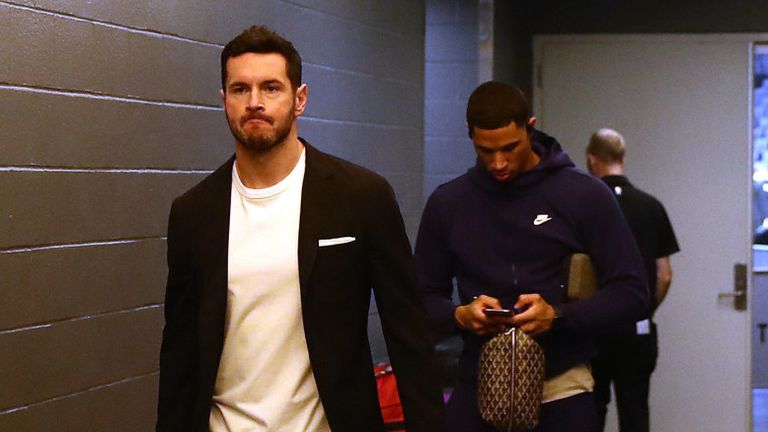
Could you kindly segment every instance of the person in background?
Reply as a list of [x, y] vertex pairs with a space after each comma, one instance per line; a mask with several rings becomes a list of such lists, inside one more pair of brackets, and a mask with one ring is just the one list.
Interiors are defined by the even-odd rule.
[[165, 324], [161, 349], [157, 431], [313, 431], [383, 431], [367, 331], [371, 291], [375, 296], [390, 359], [396, 374], [408, 431], [444, 431], [444, 409], [431, 338], [416, 291], [416, 273], [402, 218], [391, 187], [382, 177], [363, 168], [320, 151], [298, 136], [297, 119], [307, 107], [308, 89], [301, 81], [301, 58], [292, 43], [263, 26], [247, 28], [224, 47], [221, 56], [222, 104], [234, 141], [234, 156], [208, 177], [172, 202], [168, 230], [168, 275], [165, 300]]
[[663, 205], [653, 196], [635, 187], [624, 174], [625, 143], [623, 136], [614, 130], [605, 128], [597, 131], [591, 136], [586, 152], [588, 170], [607, 184], [616, 197], [633, 234], [642, 255], [652, 300], [650, 308], [643, 320], [618, 328], [615, 334], [605, 336], [598, 339], [598, 355], [593, 362], [593, 374], [595, 378], [595, 395], [602, 431], [610, 398], [610, 387], [613, 383], [619, 422], [620, 432], [648, 432], [650, 428], [648, 403], [651, 375], [655, 368], [658, 351], [657, 327], [652, 320], [653, 313], [666, 296], [672, 280], [670, 256], [680, 250], [670, 221]]
[[[443, 333], [460, 331], [465, 345], [460, 356], [457, 383], [448, 405], [448, 430], [459, 432], [493, 431], [480, 417], [476, 396], [479, 353], [483, 342], [512, 324], [536, 338], [545, 351], [546, 367], [539, 432], [594, 432], [597, 426], [590, 361], [595, 352], [591, 337], [601, 332], [635, 322], [646, 314], [649, 299], [641, 259], [630, 231], [613, 196], [603, 183], [576, 167], [555, 139], [534, 128], [536, 121], [523, 94], [517, 87], [493, 81], [480, 85], [469, 97], [466, 114], [467, 128], [477, 156], [476, 164], [465, 174], [436, 188], [425, 205], [415, 249], [419, 276], [419, 290], [434, 328]], [[589, 299], [565, 302], [564, 269], [566, 260], [575, 252], [587, 253], [595, 264], [600, 289]], [[520, 312], [510, 316], [487, 315], [485, 308], [515, 309]], [[451, 301], [455, 279], [461, 304]]]

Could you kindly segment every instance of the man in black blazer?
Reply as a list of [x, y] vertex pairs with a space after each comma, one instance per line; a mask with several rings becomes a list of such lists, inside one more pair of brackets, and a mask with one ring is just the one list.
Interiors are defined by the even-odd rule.
[[165, 302], [165, 323], [160, 359], [160, 383], [157, 431], [383, 431], [366, 325], [372, 287], [375, 296], [390, 359], [396, 373], [408, 431], [444, 431], [443, 408], [432, 345], [424, 319], [424, 311], [415, 294], [416, 279], [409, 243], [392, 189], [383, 178], [363, 168], [319, 151], [298, 136], [296, 119], [306, 109], [307, 87], [301, 84], [301, 58], [291, 43], [264, 27], [251, 27], [227, 44], [222, 53], [222, 99], [229, 126], [235, 138], [235, 155], [207, 178], [174, 201], [170, 213], [168, 233], [168, 278]]

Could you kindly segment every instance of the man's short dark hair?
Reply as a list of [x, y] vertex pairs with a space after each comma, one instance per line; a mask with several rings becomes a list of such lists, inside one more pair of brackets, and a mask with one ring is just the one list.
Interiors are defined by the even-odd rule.
[[227, 64], [228, 59], [247, 53], [276, 53], [282, 55], [286, 60], [286, 71], [294, 92], [301, 85], [302, 67], [302, 61], [300, 55], [291, 42], [276, 33], [265, 26], [251, 26], [226, 44], [221, 54], [221, 71], [222, 89], [226, 92]]
[[469, 136], [471, 139], [475, 127], [490, 130], [504, 127], [514, 122], [520, 128], [525, 127], [530, 131], [528, 122], [531, 117], [530, 106], [522, 91], [517, 87], [497, 81], [490, 81], [482, 84], [476, 88], [470, 96], [468, 101], [466, 115]]

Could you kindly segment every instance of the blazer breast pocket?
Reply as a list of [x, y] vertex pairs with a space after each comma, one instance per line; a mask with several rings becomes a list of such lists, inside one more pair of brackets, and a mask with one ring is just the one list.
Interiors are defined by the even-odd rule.
[[317, 252], [316, 265], [339, 267], [351, 264], [354, 260], [359, 259], [359, 255], [363, 254], [363, 250], [360, 246], [360, 242], [354, 237], [348, 235], [343, 237], [338, 237], [319, 239]]
[[321, 297], [321, 301], [349, 301], [353, 297], [357, 296], [366, 283], [366, 267], [365, 250], [358, 239], [350, 236], [319, 239], [313, 274], [313, 281], [323, 293]]
[[352, 243], [356, 241], [356, 238], [351, 236], [340, 236], [342, 237], [324, 238], [318, 240], [318, 248], [337, 246]]

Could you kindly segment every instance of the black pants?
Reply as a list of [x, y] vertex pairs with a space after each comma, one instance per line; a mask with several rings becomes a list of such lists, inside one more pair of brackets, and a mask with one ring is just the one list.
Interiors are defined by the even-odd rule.
[[542, 405], [539, 425], [534, 430], [534, 432], [597, 432], [599, 427], [599, 421], [596, 414], [593, 393], [582, 393], [563, 399], [547, 403]]
[[595, 396], [600, 432], [604, 429], [605, 419], [610, 398], [610, 385], [613, 383], [619, 422], [619, 431], [624, 432], [650, 432], [648, 403], [651, 374], [655, 368], [658, 350], [656, 329], [654, 324], [649, 335], [631, 335], [600, 340], [598, 344], [599, 355], [593, 362], [593, 374], [595, 381]]

